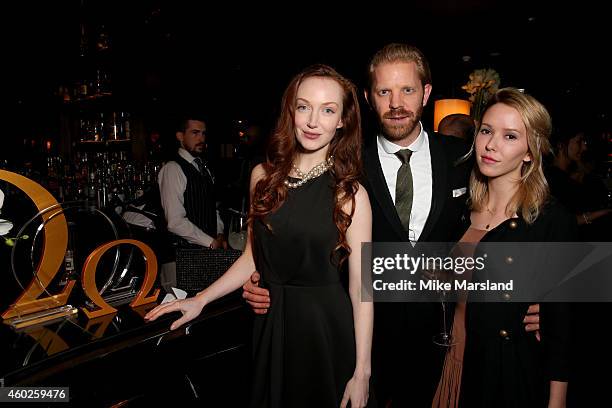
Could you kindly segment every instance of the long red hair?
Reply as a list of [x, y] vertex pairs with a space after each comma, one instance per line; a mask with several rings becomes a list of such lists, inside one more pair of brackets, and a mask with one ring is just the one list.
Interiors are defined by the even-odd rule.
[[[306, 79], [312, 77], [328, 78], [337, 82], [343, 90], [342, 127], [338, 129], [330, 144], [328, 156], [334, 156], [333, 167], [329, 170], [335, 181], [335, 205], [333, 213], [333, 219], [339, 234], [334, 252], [339, 254], [339, 265], [346, 260], [351, 251], [346, 239], [346, 232], [351, 223], [355, 205], [355, 198], [362, 169], [361, 156], [361, 119], [356, 86], [328, 65], [313, 65], [303, 70], [291, 80], [283, 95], [280, 115], [275, 130], [270, 139], [267, 152], [267, 159], [263, 164], [265, 175], [255, 186], [252, 202], [249, 223], [260, 220], [280, 207], [287, 197], [288, 188], [284, 183], [290, 172], [299, 147], [296, 137], [295, 122], [296, 95], [300, 84]], [[350, 201], [350, 210], [347, 214], [342, 208]]]

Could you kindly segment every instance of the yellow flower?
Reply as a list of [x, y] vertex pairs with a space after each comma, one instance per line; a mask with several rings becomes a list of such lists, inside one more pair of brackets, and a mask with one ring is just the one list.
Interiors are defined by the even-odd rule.
[[484, 106], [490, 97], [498, 90], [500, 83], [500, 75], [493, 69], [490, 68], [486, 69], [479, 69], [472, 72], [469, 76], [469, 82], [461, 87], [470, 95], [469, 99], [472, 103], [472, 116], [477, 120], [479, 120]]
[[481, 90], [486, 90], [489, 94], [493, 94], [499, 88], [500, 78], [499, 74], [493, 69], [490, 68], [486, 69], [480, 69], [476, 70], [469, 75], [469, 82], [465, 85], [461, 88], [465, 90], [471, 95], [475, 95], [474, 94]]

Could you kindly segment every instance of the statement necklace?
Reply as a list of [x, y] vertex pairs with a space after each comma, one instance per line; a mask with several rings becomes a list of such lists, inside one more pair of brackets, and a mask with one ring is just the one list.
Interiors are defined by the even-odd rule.
[[284, 183], [287, 187], [292, 188], [296, 188], [302, 185], [308, 181], [315, 178], [320, 176], [328, 170], [333, 166], [333, 156], [330, 156], [327, 160], [315, 166], [307, 173], [302, 172], [298, 167], [293, 164], [293, 169], [300, 179], [296, 182], [290, 182], [289, 180], [285, 180]]

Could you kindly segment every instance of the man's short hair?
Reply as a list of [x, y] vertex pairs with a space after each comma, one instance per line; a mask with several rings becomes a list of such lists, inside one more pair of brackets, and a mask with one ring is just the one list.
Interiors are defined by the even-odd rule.
[[460, 137], [469, 141], [474, 137], [475, 129], [475, 123], [471, 116], [464, 114], [457, 113], [445, 116], [440, 122], [438, 126], [438, 132], [445, 135]]
[[180, 132], [184, 133], [187, 130], [190, 120], [194, 121], [198, 121], [206, 124], [207, 120], [205, 116], [200, 113], [189, 113], [178, 116], [175, 127], [176, 132]]
[[405, 63], [413, 62], [416, 64], [418, 73], [423, 86], [426, 84], [431, 84], [431, 73], [427, 59], [421, 51], [416, 47], [411, 45], [398, 43], [392, 43], [385, 46], [373, 55], [368, 68], [370, 90], [373, 84], [373, 73], [377, 66], [386, 63], [407, 62]]

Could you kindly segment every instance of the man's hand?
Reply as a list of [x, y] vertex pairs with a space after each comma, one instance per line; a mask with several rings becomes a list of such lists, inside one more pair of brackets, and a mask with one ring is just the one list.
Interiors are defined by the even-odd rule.
[[213, 240], [210, 246], [211, 249], [220, 249], [218, 248], [226, 249], [228, 248], [228, 244], [223, 234], [218, 234], [217, 239]]
[[218, 234], [217, 239], [220, 243], [220, 247], [221, 247], [224, 249], [228, 249], [229, 247], [228, 242], [225, 237], [224, 234]]
[[259, 287], [260, 275], [259, 273], [255, 271], [247, 282], [243, 286], [243, 297], [252, 308], [254, 313], [259, 314], [266, 314], [270, 305], [270, 299], [269, 290]]
[[535, 332], [536, 339], [540, 342], [540, 336], [539, 327], [540, 329], [539, 320], [539, 316], [540, 304], [533, 304], [529, 306], [526, 317], [525, 315], [523, 322], [525, 325], [525, 330], [528, 332]]

